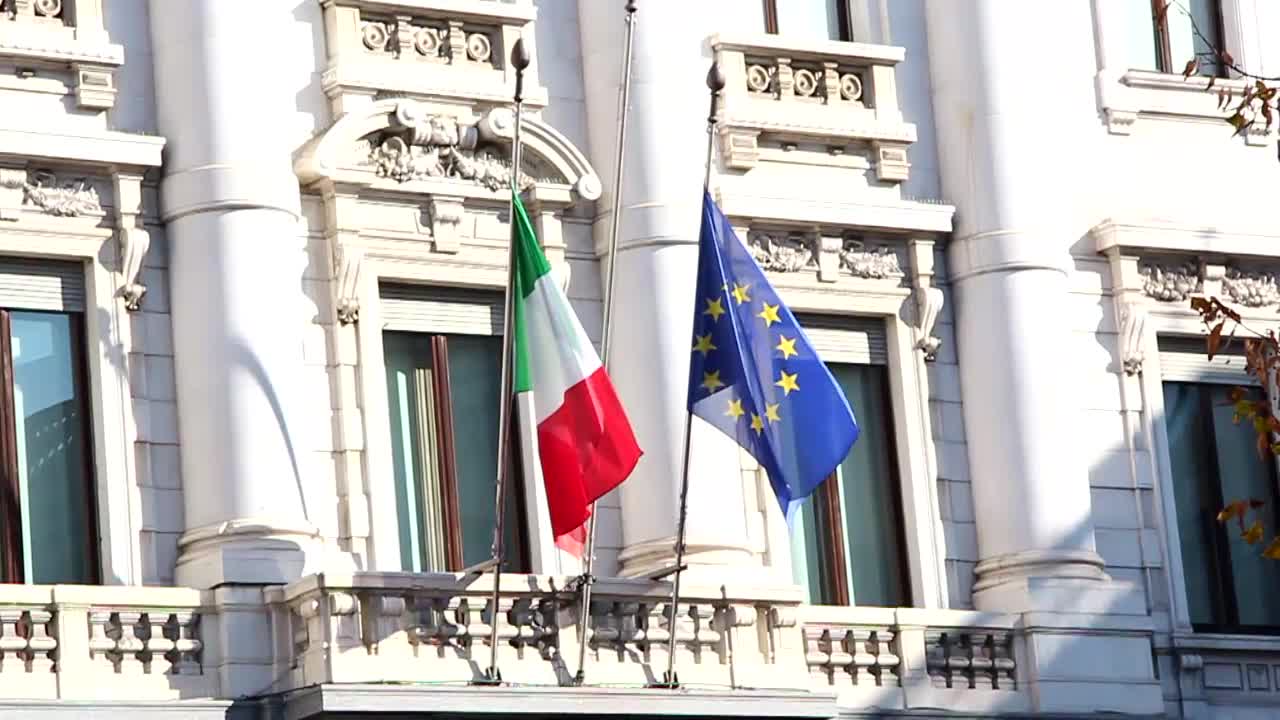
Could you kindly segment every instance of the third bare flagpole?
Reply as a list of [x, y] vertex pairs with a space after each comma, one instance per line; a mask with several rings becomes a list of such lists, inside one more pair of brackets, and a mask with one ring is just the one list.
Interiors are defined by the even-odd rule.
[[[621, 209], [627, 121], [629, 113], [631, 76], [637, 4], [637, 0], [627, 0], [625, 7], [626, 30], [617, 139], [608, 249], [608, 268], [606, 277], [601, 344], [600, 352], [606, 372], [610, 371], [610, 343], [612, 314], [615, 296], [615, 284]], [[581, 606], [578, 619], [577, 634], [579, 642], [578, 668], [573, 684], [582, 685], [585, 681], [585, 662], [590, 605], [594, 581], [593, 570], [597, 524], [596, 503], [592, 502], [590, 511], [584, 555], [584, 570], [581, 580]]]
[[[677, 641], [677, 620], [684, 560], [686, 535], [692, 414], [691, 410], [686, 413], [681, 488], [675, 552], [674, 580], [671, 598], [668, 608], [668, 657], [667, 668], [662, 685], [673, 689], [680, 687], [675, 672], [675, 660]], [[707, 146], [705, 159], [704, 192], [709, 190], [719, 95], [727, 82], [717, 63], [713, 62], [705, 80], [710, 93], [710, 104], [707, 122]]]
[[504, 308], [503, 347], [499, 419], [498, 467], [495, 495], [496, 515], [492, 552], [494, 576], [490, 610], [490, 664], [483, 680], [484, 684], [500, 684], [502, 679], [497, 664], [500, 616], [500, 584], [502, 569], [504, 530], [505, 494], [510, 466], [512, 412], [514, 408], [513, 387], [513, 356], [515, 344], [514, 308], [516, 288], [516, 220], [515, 195], [520, 189], [522, 110], [524, 73], [532, 60], [521, 38], [513, 45], [510, 62], [516, 71], [514, 102], [514, 126], [512, 148], [511, 189], [512, 195], [509, 211], [511, 230], [509, 241], [508, 274]]

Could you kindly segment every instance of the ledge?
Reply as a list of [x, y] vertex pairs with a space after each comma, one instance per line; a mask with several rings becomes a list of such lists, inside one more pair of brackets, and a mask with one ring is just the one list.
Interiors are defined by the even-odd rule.
[[403, 14], [407, 12], [425, 17], [465, 17], [469, 19], [525, 23], [535, 21], [538, 9], [522, 1], [513, 3], [494, 0], [322, 0], [321, 7], [336, 6], [357, 6], [372, 12], [391, 14]]
[[679, 716], [753, 718], [829, 718], [838, 715], [835, 696], [798, 691], [792, 692], [739, 690], [728, 692], [683, 688], [676, 690], [601, 688], [507, 687], [484, 688], [457, 686], [356, 684], [352, 685], [323, 685], [296, 691], [283, 700], [285, 720], [303, 720], [327, 713], [392, 712], [399, 714], [422, 713], [446, 714], [455, 713], [550, 717], [566, 715], [583, 716], [596, 715], [641, 718]]
[[88, 134], [60, 132], [56, 129], [0, 128], [0, 155], [11, 155], [59, 160], [78, 163], [139, 167], [160, 167], [161, 153], [166, 141], [163, 137], [110, 131]]
[[1217, 256], [1247, 256], [1280, 257], [1280, 234], [1271, 229], [1200, 227], [1174, 221], [1155, 219], [1114, 219], [1108, 218], [1090, 230], [1097, 252], [1105, 254], [1112, 250], [1135, 249]]
[[710, 43], [713, 49], [730, 49], [748, 52], [783, 52], [798, 58], [813, 58], [835, 56], [852, 64], [858, 64], [858, 60], [866, 60], [865, 64], [893, 65], [905, 60], [905, 48], [901, 47], [852, 42], [799, 40], [792, 36], [765, 34], [717, 34], [710, 37]]

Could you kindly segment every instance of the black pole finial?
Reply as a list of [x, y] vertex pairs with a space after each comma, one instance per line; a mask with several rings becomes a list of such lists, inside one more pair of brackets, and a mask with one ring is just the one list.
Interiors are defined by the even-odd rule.
[[716, 112], [717, 100], [720, 93], [724, 88], [726, 84], [726, 79], [717, 62], [713, 62], [706, 76], [706, 83], [711, 92], [710, 99], [710, 107], [707, 121], [709, 125], [713, 125], [716, 121]]
[[707, 74], [706, 81], [707, 87], [711, 90], [713, 94], [717, 94], [724, 89], [726, 82], [725, 77], [719, 66], [718, 62], [713, 62]]
[[630, 14], [634, 14], [637, 9], [637, 0], [628, 0], [625, 7], [625, 11]]
[[518, 38], [514, 44], [511, 51], [510, 60], [511, 65], [516, 71], [516, 78], [514, 98], [515, 103], [520, 104], [523, 99], [523, 89], [524, 73], [531, 62], [531, 58], [522, 38]]

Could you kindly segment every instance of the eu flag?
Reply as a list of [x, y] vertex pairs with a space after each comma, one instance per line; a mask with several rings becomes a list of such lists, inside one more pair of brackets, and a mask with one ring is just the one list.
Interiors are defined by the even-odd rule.
[[735, 439], [765, 470], [784, 513], [809, 494], [842, 463], [859, 434], [855, 418], [837, 382], [815, 352], [790, 310], [782, 303], [752, 255], [704, 189], [688, 405], [689, 411]]

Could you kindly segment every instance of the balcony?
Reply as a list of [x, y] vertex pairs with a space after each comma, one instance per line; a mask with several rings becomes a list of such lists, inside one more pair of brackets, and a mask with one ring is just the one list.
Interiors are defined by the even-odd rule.
[[114, 106], [116, 94], [113, 72], [124, 63], [123, 47], [109, 42], [104, 26], [101, 0], [11, 0], [0, 4], [0, 64], [14, 65], [17, 69], [16, 77], [0, 79], [0, 91], [12, 90], [57, 94], [74, 94], [76, 107], [87, 110], [105, 110]]
[[366, 573], [311, 576], [286, 586], [198, 591], [192, 589], [60, 586], [0, 586], [0, 706], [30, 705], [69, 700], [85, 703], [162, 702], [218, 710], [208, 702], [268, 694], [298, 718], [319, 711], [386, 709], [434, 711], [458, 703], [510, 712], [619, 712], [619, 697], [652, 704], [656, 710], [671, 704], [705, 703], [706, 715], [830, 717], [840, 708], [908, 709], [945, 707], [977, 712], [1021, 712], [1030, 707], [1017, 660], [1022, 635], [1013, 617], [960, 611], [804, 606], [795, 587], [690, 587], [682, 597], [677, 620], [676, 662], [682, 693], [648, 689], [667, 669], [669, 583], [605, 578], [597, 583], [591, 610], [585, 687], [573, 687], [577, 658], [577, 597], [560, 577], [504, 575], [499, 617], [499, 665], [505, 687], [467, 689], [489, 666], [491, 576], [470, 579], [450, 574]]

